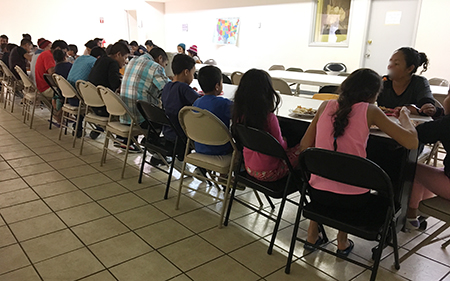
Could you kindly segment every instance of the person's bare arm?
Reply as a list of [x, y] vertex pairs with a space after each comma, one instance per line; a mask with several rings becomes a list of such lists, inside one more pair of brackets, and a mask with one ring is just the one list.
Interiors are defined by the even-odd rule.
[[24, 58], [31, 62], [32, 58], [33, 55], [30, 53], [26, 53], [25, 55], [24, 53]]
[[48, 74], [52, 74], [55, 73], [55, 69], [56, 68], [52, 67], [48, 69], [47, 72]]
[[314, 118], [308, 128], [300, 143], [300, 151], [303, 151], [310, 147], [314, 147], [315, 145], [316, 129], [316, 125], [319, 118], [326, 106], [327, 102], [328, 101], [324, 101], [320, 106]]
[[418, 146], [418, 141], [417, 132], [414, 126], [413, 126], [409, 117], [410, 112], [405, 106], [400, 110], [398, 119], [401, 125], [401, 126], [390, 120], [377, 106], [373, 105], [369, 105], [368, 112], [368, 126], [375, 125], [382, 131], [391, 137], [404, 147], [408, 149], [416, 149]]

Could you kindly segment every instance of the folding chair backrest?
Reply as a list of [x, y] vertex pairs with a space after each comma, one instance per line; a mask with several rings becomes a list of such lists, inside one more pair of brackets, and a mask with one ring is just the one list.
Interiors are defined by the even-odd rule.
[[219, 118], [207, 110], [191, 106], [185, 106], [180, 111], [178, 116], [181, 128], [182, 128], [188, 138], [196, 142], [207, 145], [223, 145], [231, 141], [232, 146], [235, 148], [234, 142], [229, 131], [229, 130]]
[[325, 74], [327, 74], [326, 71], [323, 70], [309, 69], [304, 72], [306, 73], [321, 74], [327, 75]]
[[438, 86], [443, 86], [448, 87], [449, 85], [449, 81], [443, 78], [433, 78], [429, 79], [429, 81], [430, 86], [431, 85]]
[[314, 94], [312, 97], [312, 99], [321, 100], [337, 100], [339, 97], [340, 96], [336, 94], [322, 93], [317, 93], [319, 94]]
[[282, 65], [272, 65], [269, 69], [269, 71], [274, 70], [285, 70], [285, 67]]
[[313, 174], [327, 179], [346, 184], [359, 187], [378, 191], [380, 195], [392, 201], [394, 196], [392, 184], [390, 179], [386, 172], [371, 160], [353, 155], [317, 148], [309, 148], [300, 154], [299, 160], [300, 166], [305, 178], [305, 182], [309, 180], [309, 174]]
[[138, 100], [136, 103], [137, 108], [140, 113], [143, 117], [148, 123], [152, 123], [151, 122], [166, 126], [173, 127], [171, 122], [167, 116], [164, 110], [148, 102], [142, 100]]
[[60, 90], [56, 82], [51, 74], [45, 73], [43, 77], [46, 82], [50, 87], [53, 90], [54, 94], [58, 96], [58, 97], [62, 97], [61, 91]]
[[119, 95], [118, 95], [108, 88], [103, 86], [97, 86], [98, 92], [103, 100], [109, 114], [111, 115], [118, 116], [127, 115], [132, 119], [133, 123], [137, 125], [139, 124], [136, 119], [136, 118], [131, 112], [127, 105], [123, 102]]
[[80, 98], [80, 97], [77, 92], [73, 87], [65, 78], [60, 75], [56, 74], [53, 74], [52, 76], [56, 82], [64, 98], [76, 98], [74, 97]]
[[293, 95], [291, 88], [289, 86], [286, 81], [283, 80], [278, 78], [272, 78], [272, 85], [275, 90], [280, 92], [282, 94], [289, 95]]
[[333, 94], [334, 93], [338, 90], [338, 86], [332, 85], [328, 85], [324, 86], [319, 89], [319, 93], [329, 93]]
[[299, 72], [303, 72], [303, 69], [299, 68], [292, 67], [287, 69], [286, 70], [286, 71]]
[[100, 96], [96, 86], [89, 82], [81, 80], [76, 81], [76, 86], [80, 95], [81, 95], [84, 101], [84, 103], [90, 107], [101, 107], [105, 105], [104, 101], [103, 100]]
[[242, 124], [235, 124], [232, 128], [233, 135], [238, 145], [245, 147], [251, 150], [287, 161], [289, 164], [289, 160], [284, 149], [278, 141], [271, 135], [267, 132], [254, 128], [246, 126]]
[[327, 71], [342, 72], [346, 72], [347, 70], [347, 66], [346, 68], [345, 64], [337, 62], [329, 62], [331, 63], [327, 63], [322, 70]]
[[19, 75], [23, 83], [25, 88], [34, 88], [34, 85], [28, 75], [24, 73], [22, 69], [17, 65], [16, 64], [15, 69], [16, 71]]
[[0, 60], [0, 66], [1, 66], [4, 73], [6, 79], [9, 79], [11, 83], [12, 82], [16, 80], [16, 78], [14, 74], [13, 74], [9, 68], [4, 62]]
[[217, 62], [213, 59], [209, 59], [205, 61], [204, 64], [211, 65], [217, 65]]
[[231, 74], [231, 78], [232, 84], [237, 85], [239, 85], [241, 79], [244, 73], [243, 73], [239, 71], [236, 71]]

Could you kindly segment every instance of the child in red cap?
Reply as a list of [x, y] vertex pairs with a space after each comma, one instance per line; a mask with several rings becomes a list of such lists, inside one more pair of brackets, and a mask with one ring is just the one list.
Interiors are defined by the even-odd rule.
[[196, 45], [192, 45], [187, 51], [189, 56], [193, 58], [196, 63], [200, 63], [201, 64], [202, 62], [198, 56], [197, 46]]

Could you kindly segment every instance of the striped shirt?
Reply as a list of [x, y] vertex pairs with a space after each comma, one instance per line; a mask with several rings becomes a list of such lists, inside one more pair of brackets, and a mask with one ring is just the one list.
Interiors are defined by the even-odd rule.
[[[122, 99], [136, 117], [139, 124], [145, 121], [145, 120], [138, 111], [136, 105], [136, 100], [143, 100], [155, 105], [160, 106], [160, 100], [161, 92], [166, 84], [170, 81], [166, 75], [163, 66], [155, 62], [153, 58], [147, 53], [133, 59], [127, 64], [121, 86], [120, 94]], [[125, 115], [120, 117], [120, 122], [126, 124], [131, 124], [130, 116]]]

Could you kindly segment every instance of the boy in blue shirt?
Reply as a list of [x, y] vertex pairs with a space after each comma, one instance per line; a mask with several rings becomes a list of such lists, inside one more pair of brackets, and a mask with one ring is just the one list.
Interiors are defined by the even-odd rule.
[[[223, 88], [222, 73], [220, 69], [211, 65], [201, 68], [198, 74], [198, 81], [205, 95], [201, 98], [195, 101], [193, 105], [199, 108], [208, 110], [219, 118], [224, 123], [226, 127], [230, 127], [232, 101], [228, 99], [219, 96], [222, 92]], [[199, 153], [211, 155], [225, 155], [232, 152], [232, 147], [230, 143], [219, 146], [214, 146], [195, 143], [195, 150]]]
[[[195, 66], [195, 62], [191, 57], [184, 55], [176, 55], [173, 60], [172, 65], [172, 70], [174, 74], [174, 78], [173, 81], [166, 84], [161, 94], [161, 102], [166, 114], [171, 121], [177, 131], [184, 138], [178, 141], [177, 152], [179, 161], [182, 161], [184, 157], [186, 141], [186, 137], [179, 123], [178, 116], [179, 111], [185, 106], [190, 106], [199, 98], [199, 94], [189, 86], [194, 78], [194, 74], [196, 70]], [[177, 133], [169, 127], [164, 127], [163, 132], [165, 139], [174, 144]]]

